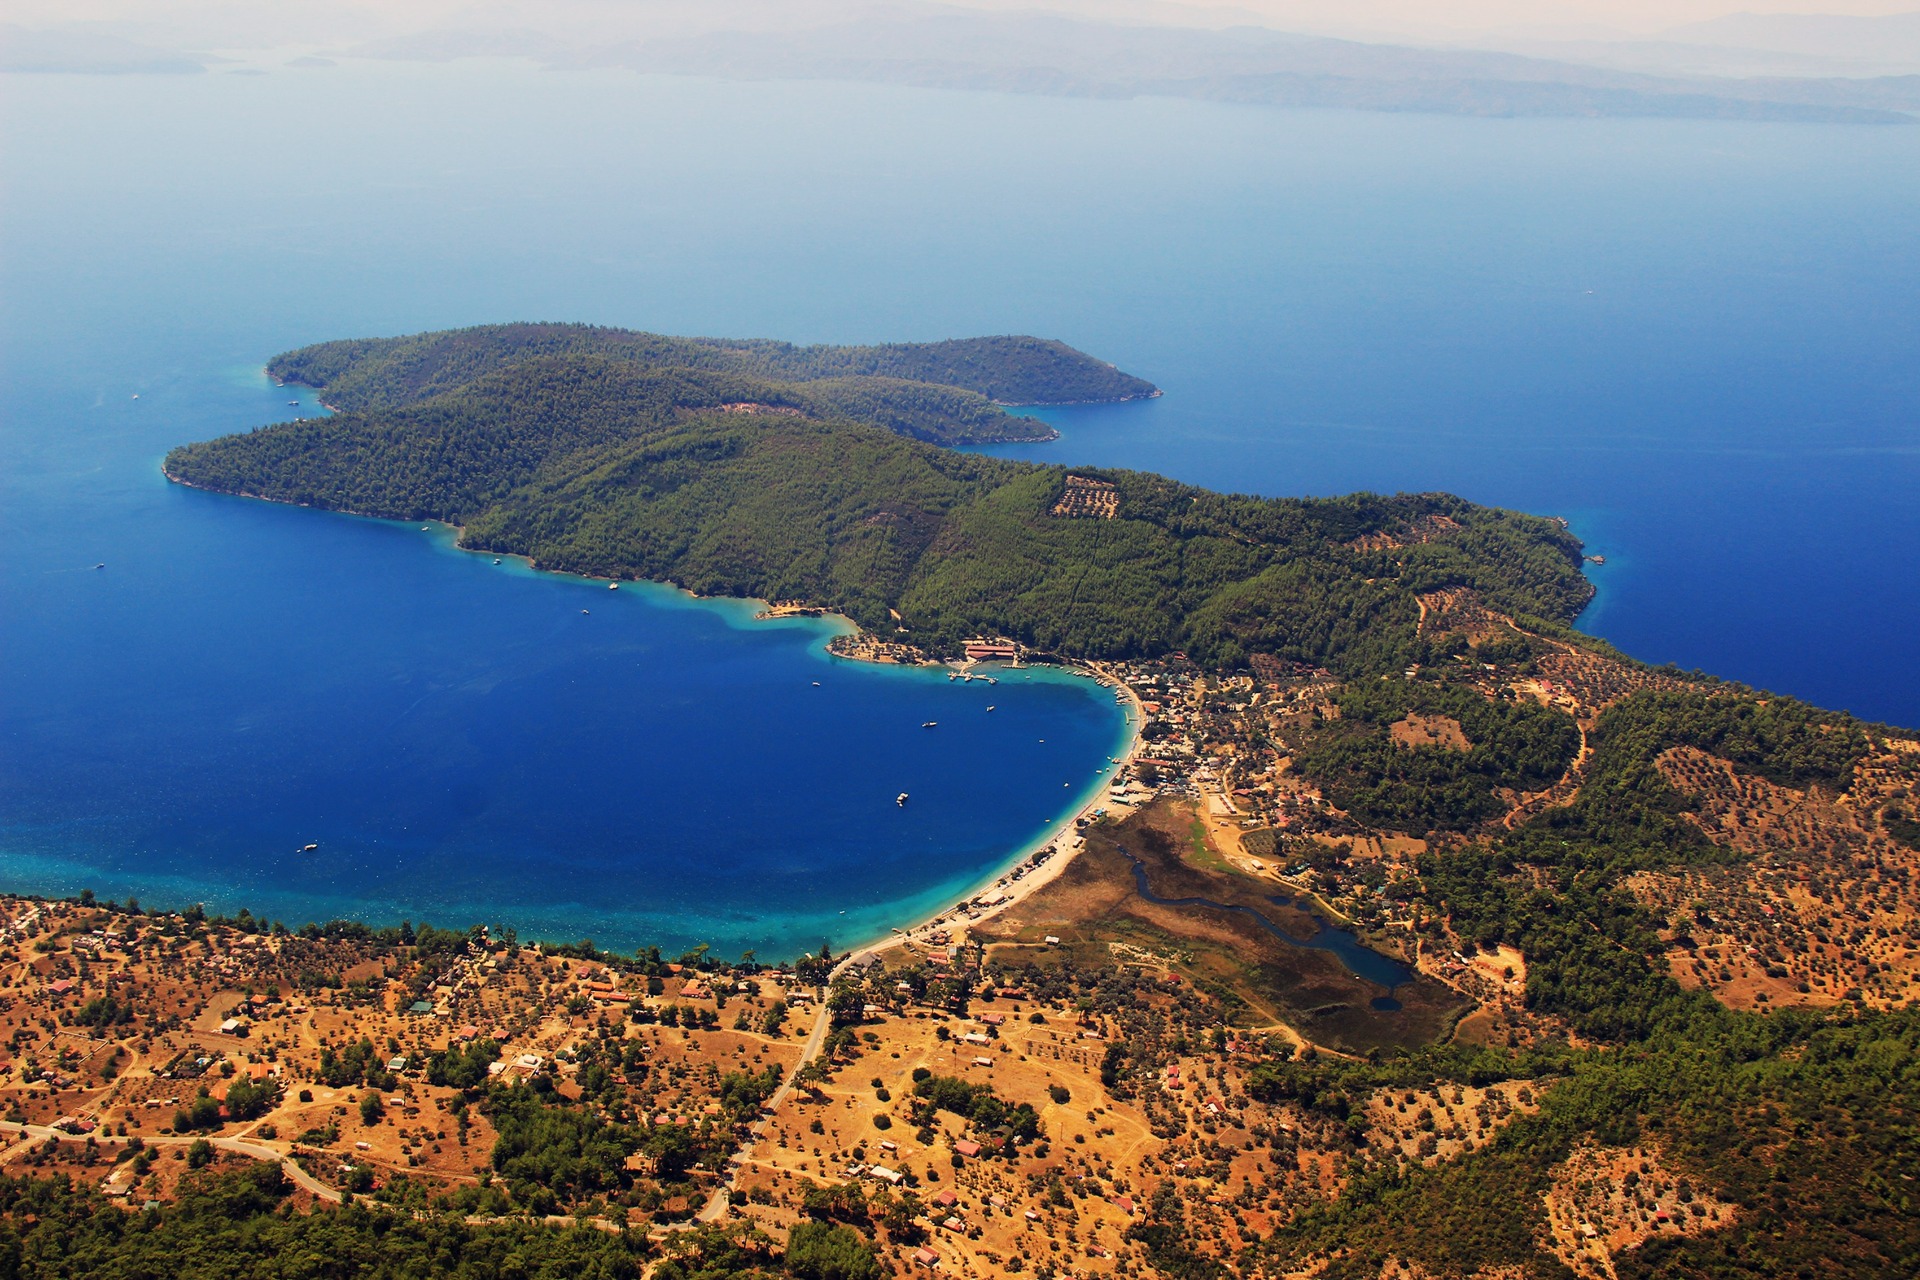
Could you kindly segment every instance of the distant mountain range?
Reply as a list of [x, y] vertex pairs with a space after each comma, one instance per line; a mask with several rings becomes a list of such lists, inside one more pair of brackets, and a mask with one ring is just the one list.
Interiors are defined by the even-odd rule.
[[[1035, 12], [988, 12], [899, 1], [860, 8], [818, 3], [775, 13], [750, 4], [718, 5], [705, 12], [597, 13], [595, 22], [543, 21], [541, 11], [501, 7], [489, 18], [411, 29], [282, 57], [277, 65], [325, 66], [326, 55], [437, 61], [482, 56], [529, 58], [561, 68], [603, 67], [737, 79], [832, 79], [999, 92], [1116, 98], [1162, 96], [1254, 104], [1497, 116], [1623, 116], [1890, 124], [1920, 119], [1920, 75], [1778, 74], [1781, 69], [1920, 68], [1920, 13], [1872, 20], [1743, 14], [1673, 30], [1657, 40], [1534, 44], [1503, 50], [1420, 47], [1293, 34], [1250, 26], [1221, 29], [1119, 25]], [[182, 71], [218, 64], [210, 56], [159, 47], [156, 29], [74, 25], [43, 30], [0, 26], [0, 70], [52, 72]]]
[[142, 73], [200, 73], [206, 69], [202, 57], [182, 51], [158, 48], [106, 33], [78, 28], [32, 29], [9, 23], [0, 25], [0, 72], [111, 74]]

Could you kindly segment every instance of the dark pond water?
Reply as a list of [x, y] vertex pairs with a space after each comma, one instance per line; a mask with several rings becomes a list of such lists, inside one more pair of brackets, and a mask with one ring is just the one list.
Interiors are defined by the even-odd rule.
[[[1252, 918], [1262, 929], [1292, 946], [1331, 952], [1355, 976], [1391, 990], [1413, 980], [1411, 968], [1363, 945], [1354, 933], [1333, 926], [1317, 913], [1305, 911], [1317, 929], [1307, 938], [1298, 937], [1261, 912], [1249, 906], [1223, 903], [1202, 897], [1169, 898], [1158, 895], [1151, 888], [1144, 863], [1123, 847], [1120, 851], [1131, 863], [1137, 891], [1143, 899], [1162, 906], [1193, 907], [1243, 914]], [[1394, 1011], [1401, 1005], [1389, 995], [1372, 999], [1371, 1006], [1378, 1011]], [[1268, 899], [1279, 906], [1304, 910], [1293, 897], [1273, 896]]]

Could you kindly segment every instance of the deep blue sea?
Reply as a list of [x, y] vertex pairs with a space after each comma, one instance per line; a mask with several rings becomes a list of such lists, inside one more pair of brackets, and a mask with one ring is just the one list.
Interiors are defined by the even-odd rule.
[[1024, 331], [1062, 338], [1162, 385], [1160, 401], [1048, 412], [1065, 437], [1023, 456], [1146, 467], [1210, 486], [1272, 494], [1434, 489], [1569, 518], [1607, 562], [1584, 626], [1639, 657], [1706, 669], [1871, 717], [1920, 724], [1920, 130], [1655, 121], [1501, 121], [999, 96], [825, 84], [739, 84], [461, 62], [167, 77], [0, 76], [0, 887], [210, 904], [299, 921], [335, 916], [513, 924], [527, 935], [782, 953], [875, 934], [1002, 866], [1090, 786], [1123, 727], [1100, 690], [1056, 675], [984, 687], [827, 660], [821, 624], [754, 624], [749, 607], [536, 574], [451, 550], [444, 533], [178, 491], [156, 469], [167, 447], [299, 413], [258, 372], [267, 355], [311, 341], [511, 319], [581, 320], [673, 332], [857, 343]]

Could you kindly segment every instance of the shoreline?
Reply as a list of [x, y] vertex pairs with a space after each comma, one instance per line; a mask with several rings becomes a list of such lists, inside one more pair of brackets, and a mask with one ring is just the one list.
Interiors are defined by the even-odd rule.
[[[1112, 804], [1109, 794], [1113, 777], [1133, 763], [1141, 748], [1146, 714], [1135, 691], [1100, 662], [1055, 661], [1024, 664], [1089, 679], [1116, 692], [1125, 710], [1125, 738], [1117, 755], [1101, 770], [1102, 780], [1078, 805], [934, 909], [842, 948], [842, 956], [875, 955], [901, 946], [944, 922], [959, 929], [1002, 913], [1056, 878], [1082, 849], [1079, 821]], [[798, 618], [823, 625], [832, 632], [820, 650], [828, 658], [876, 667], [946, 668], [950, 671], [972, 669], [976, 662], [924, 656], [912, 664], [839, 652], [826, 647], [842, 635], [867, 635], [855, 620], [828, 607], [793, 601], [775, 602], [748, 596], [707, 596], [675, 583], [594, 575], [543, 567], [532, 556], [463, 546], [464, 527], [429, 517], [421, 522], [452, 531], [451, 549], [470, 555], [517, 559], [534, 572], [591, 583], [626, 582], [669, 590], [694, 603], [757, 606], [747, 623], [780, 622]], [[185, 489], [402, 525], [414, 521], [198, 485], [173, 475], [161, 460], [161, 476]], [[970, 915], [963, 910], [966, 904], [996, 887], [1007, 897]], [[1016, 880], [1011, 876], [1051, 845], [1057, 852]]]
[[[1110, 790], [1112, 777], [1132, 763], [1140, 751], [1146, 714], [1136, 693], [1121, 680], [1092, 662], [1083, 665], [1047, 664], [1085, 675], [1123, 693], [1127, 714], [1127, 738], [1120, 755], [1104, 774], [1106, 780], [1078, 807], [1020, 849], [991, 876], [937, 910], [892, 929], [885, 936], [842, 949], [842, 960], [879, 956], [911, 945], [932, 945], [920, 936], [944, 925], [962, 939], [971, 926], [994, 917], [1020, 903], [1057, 878], [1085, 847], [1078, 823], [1098, 809], [1111, 807], [1113, 803], [1104, 793]], [[1004, 898], [973, 913], [963, 908], [988, 889], [1003, 889]], [[1016, 880], [1012, 874], [1048, 846], [1057, 846], [1054, 854]]]

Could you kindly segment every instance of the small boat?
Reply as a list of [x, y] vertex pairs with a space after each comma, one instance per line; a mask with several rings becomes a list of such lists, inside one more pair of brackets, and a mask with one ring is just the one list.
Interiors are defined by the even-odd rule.
[[937, 727], [937, 721], [926, 721], [920, 726], [925, 729], [929, 729]]
[[495, 565], [501, 564], [501, 559], [497, 557], [494, 558], [492, 563]]
[[619, 585], [616, 581], [615, 583], [609, 583], [609, 590], [617, 591], [619, 589]]
[[590, 613], [590, 610], [583, 608], [581, 611], [582, 614], [585, 615]]
[[95, 570], [103, 570], [107, 565], [103, 562], [97, 563], [94, 567]]
[[996, 709], [994, 705], [990, 705], [986, 709], [989, 713]]
[[424, 525], [420, 527], [422, 532], [426, 532], [430, 531], [430, 526]]
[[821, 687], [821, 682], [817, 681], [811, 681], [812, 687]]
[[903, 791], [896, 798], [896, 804], [903, 808], [909, 799], [908, 793]]
[[299, 851], [304, 853], [317, 851], [320, 845], [316, 842], [307, 844]]
[[299, 403], [298, 400], [291, 400], [287, 403], [291, 406], [297, 407]]
[[986, 681], [989, 685], [997, 685], [997, 678], [991, 677], [985, 677]]
[[134, 400], [138, 400], [140, 397], [138, 393], [134, 393], [131, 398]]

